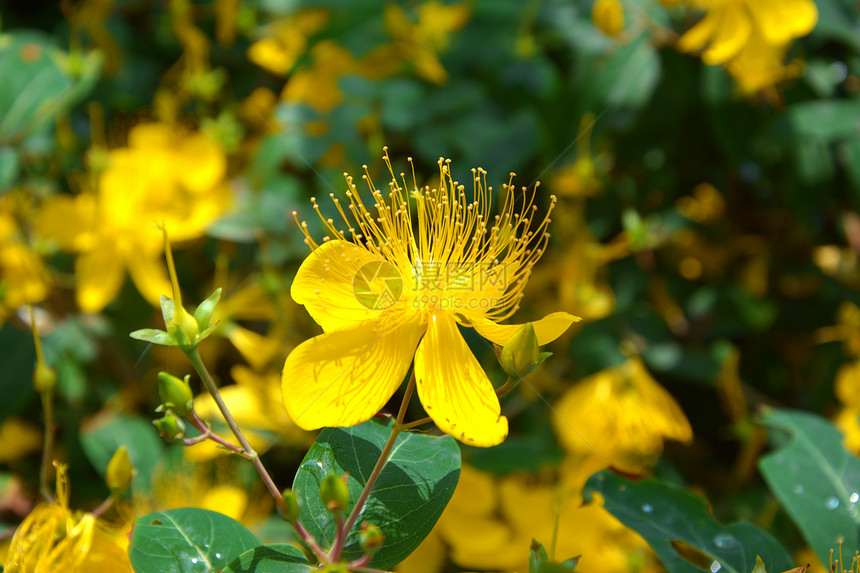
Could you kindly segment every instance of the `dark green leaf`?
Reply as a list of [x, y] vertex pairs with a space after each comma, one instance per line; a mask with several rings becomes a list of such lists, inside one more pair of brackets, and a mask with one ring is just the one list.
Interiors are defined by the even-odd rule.
[[170, 572], [195, 573], [214, 573], [247, 551], [260, 545], [258, 539], [240, 523], [220, 513], [196, 508], [183, 508], [149, 514], [135, 521], [129, 549], [130, 560], [137, 573], [166, 573]]
[[[841, 433], [827, 420], [811, 413], [786, 410], [771, 410], [763, 417], [762, 422], [769, 427], [790, 434], [791, 440], [780, 449], [763, 457], [758, 464], [762, 475], [823, 563], [828, 563], [831, 548], [836, 548], [838, 538], [844, 538], [843, 553], [852, 556], [860, 547], [860, 518], [857, 513], [860, 499], [860, 461], [843, 447]], [[769, 565], [767, 570], [774, 571]]]
[[33, 387], [32, 378], [36, 359], [33, 338], [30, 332], [15, 328], [10, 325], [5, 325], [0, 330], [0, 370], [3, 374], [0, 378], [0, 394], [3, 398], [0, 402], [0, 424], [13, 413], [24, 407], [27, 402], [35, 398], [37, 394]]
[[[414, 433], [402, 433], [397, 439], [388, 462], [382, 471], [359, 521], [367, 521], [378, 526], [386, 536], [385, 543], [372, 562], [375, 568], [389, 568], [406, 558], [421, 542], [431, 530], [453, 494], [459, 478], [460, 449], [451, 436], [435, 437]], [[327, 474], [349, 474], [349, 487], [352, 504], [358, 498], [390, 434], [390, 426], [373, 421], [369, 421], [355, 427], [324, 429], [306, 456], [295, 477], [293, 488], [302, 503], [300, 517], [307, 529], [327, 548], [334, 542], [334, 523], [319, 498], [319, 484]], [[344, 554], [348, 560], [362, 556], [356, 528], [348, 537]]]
[[720, 573], [750, 573], [755, 566], [755, 555], [760, 555], [769, 571], [784, 571], [794, 566], [792, 559], [783, 547], [767, 532], [748, 522], [743, 521], [727, 526], [718, 525], [708, 510], [706, 501], [686, 490], [652, 479], [633, 482], [605, 470], [591, 477], [587, 483], [584, 494], [589, 501], [595, 491], [603, 496], [605, 508], [623, 523], [643, 536], [657, 554], [670, 573], [700, 573], [705, 570], [680, 555], [676, 548], [681, 546], [690, 548], [712, 562], [711, 571], [715, 571], [718, 563]]
[[226, 567], [222, 573], [306, 573], [314, 570], [300, 550], [293, 546], [285, 544], [274, 544], [258, 546], [243, 553]]

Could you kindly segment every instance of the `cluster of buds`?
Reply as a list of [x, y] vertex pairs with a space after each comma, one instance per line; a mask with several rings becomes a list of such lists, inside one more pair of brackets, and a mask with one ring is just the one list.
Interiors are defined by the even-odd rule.
[[191, 376], [187, 375], [182, 379], [165, 372], [158, 372], [158, 390], [161, 404], [156, 408], [156, 412], [163, 412], [163, 416], [153, 422], [162, 438], [170, 442], [185, 437], [185, 424], [181, 418], [190, 415], [193, 410], [193, 395], [189, 382]]

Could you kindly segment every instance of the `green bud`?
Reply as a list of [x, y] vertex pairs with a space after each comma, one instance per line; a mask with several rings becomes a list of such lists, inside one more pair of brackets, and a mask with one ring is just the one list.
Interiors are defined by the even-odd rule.
[[327, 565], [320, 570], [320, 573], [351, 573], [347, 565], [342, 563], [336, 563]]
[[516, 332], [502, 348], [499, 359], [503, 369], [512, 379], [518, 380], [533, 372], [540, 362], [540, 354], [536, 335], [532, 323], [527, 323], [520, 328]]
[[158, 390], [159, 396], [164, 407], [172, 410], [181, 416], [187, 416], [193, 408], [193, 395], [189, 383], [190, 375], [186, 375], [184, 379], [180, 379], [166, 372], [158, 372]]
[[200, 303], [194, 313], [194, 318], [201, 333], [209, 328], [212, 315], [220, 298], [221, 292], [221, 288], [217, 288], [209, 297]]
[[176, 304], [166, 296], [162, 296], [161, 306], [167, 332], [174, 344], [181, 349], [190, 349], [196, 346], [198, 342], [199, 326], [197, 321], [183, 306]]
[[327, 510], [333, 513], [340, 513], [346, 510], [348, 506], [350, 497], [345, 474], [343, 477], [332, 474], [327, 474], [321, 483], [319, 491], [321, 499]]
[[113, 495], [121, 495], [127, 491], [130, 487], [134, 476], [136, 472], [132, 464], [125, 446], [120, 446], [113, 455], [108, 465], [106, 473], [106, 482]]
[[299, 510], [298, 499], [294, 492], [290, 489], [286, 489], [282, 493], [283, 506], [282, 515], [285, 520], [292, 523], [298, 519], [299, 515]]
[[185, 434], [185, 425], [183, 421], [168, 410], [163, 417], [153, 421], [154, 424], [162, 438], [169, 442], [173, 442], [174, 440], [183, 438]]
[[39, 393], [55, 389], [56, 384], [56, 371], [42, 362], [38, 362], [33, 375], [33, 386]]
[[378, 526], [369, 523], [365, 521], [362, 525], [359, 535], [359, 539], [362, 549], [366, 555], [373, 556], [383, 545], [385, 537], [384, 533], [380, 530]]

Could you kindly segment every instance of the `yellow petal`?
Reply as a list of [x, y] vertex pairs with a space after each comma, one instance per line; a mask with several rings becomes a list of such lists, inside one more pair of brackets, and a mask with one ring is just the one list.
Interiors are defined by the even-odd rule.
[[91, 247], [96, 239], [92, 229], [96, 228], [96, 205], [93, 195], [85, 193], [74, 197], [67, 195], [57, 195], [45, 201], [35, 218], [34, 228], [37, 235], [54, 240], [61, 249], [68, 251], [74, 251], [85, 250]]
[[386, 269], [395, 267], [384, 262], [363, 248], [348, 241], [334, 240], [322, 244], [309, 255], [299, 268], [291, 288], [291, 296], [298, 303], [304, 305], [309, 313], [325, 332], [352, 327], [379, 315], [381, 310], [373, 306], [386, 307], [386, 302], [376, 305], [369, 299], [358, 300], [353, 285], [357, 274], [363, 266], [369, 263], [387, 265]]
[[702, 56], [702, 61], [709, 65], [722, 64], [729, 60], [740, 52], [749, 38], [751, 30], [751, 20], [742, 5], [727, 5], [720, 13], [720, 21], [711, 39], [710, 46]]
[[426, 327], [418, 323], [406, 323], [387, 331], [371, 321], [353, 327], [320, 335], [303, 343], [291, 352], [286, 361], [282, 376], [283, 397], [287, 412], [299, 427], [309, 430], [325, 427], [356, 425], [369, 419], [381, 409], [394, 393], [405, 377], [417, 344]]
[[500, 414], [500, 405], [490, 380], [460, 334], [452, 316], [444, 312], [433, 316], [424, 339], [419, 346], [415, 356], [415, 369], [418, 394], [424, 408], [440, 429], [469, 445], [487, 447], [499, 444], [508, 436], [508, 420]]
[[159, 305], [161, 295], [171, 296], [172, 289], [167, 276], [165, 264], [163, 263], [160, 255], [154, 257], [140, 253], [136, 256], [128, 257], [127, 264], [131, 278], [141, 295], [153, 305]]
[[78, 281], [76, 294], [78, 304], [82, 311], [89, 313], [96, 313], [100, 311], [116, 298], [122, 286], [125, 274], [123, 261], [112, 244], [101, 245], [91, 252], [80, 255], [77, 259], [75, 273]]
[[[540, 346], [550, 343], [560, 336], [575, 322], [579, 322], [581, 318], [565, 312], [554, 312], [532, 323]], [[486, 318], [469, 324], [483, 337], [501, 346], [505, 344], [523, 324], [503, 325], [497, 324]]]
[[796, 38], [806, 35], [814, 29], [818, 19], [818, 13], [815, 3], [810, 0], [759, 0], [748, 3], [748, 7], [762, 35], [767, 43], [775, 45], [785, 44]]
[[679, 50], [686, 52], [692, 52], [700, 50], [706, 46], [715, 32], [720, 21], [718, 13], [709, 12], [694, 26], [687, 31], [678, 41], [677, 46]]

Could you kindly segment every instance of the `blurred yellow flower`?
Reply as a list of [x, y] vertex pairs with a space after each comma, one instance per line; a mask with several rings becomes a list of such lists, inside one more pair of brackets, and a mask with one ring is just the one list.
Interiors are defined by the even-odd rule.
[[312, 9], [295, 13], [286, 18], [275, 21], [267, 27], [265, 36], [250, 46], [247, 54], [250, 61], [277, 75], [286, 75], [295, 65], [299, 59], [307, 50], [308, 38], [323, 28], [329, 19], [326, 11], [321, 9]]
[[[583, 506], [580, 492], [567, 490], [552, 484], [542, 483], [533, 476], [513, 475], [497, 478], [464, 464], [456, 492], [434, 530], [418, 550], [396, 568], [403, 573], [437, 573], [442, 569], [439, 554], [447, 545], [450, 560], [464, 569], [482, 571], [528, 571], [529, 546], [534, 538], [548, 547], [553, 539], [554, 529], [558, 523], [555, 557], [559, 560], [581, 555], [576, 570], [583, 573], [624, 573], [656, 568], [656, 561], [646, 542], [603, 509], [600, 497]], [[578, 464], [565, 464], [564, 473], [582, 473]], [[561, 479], [570, 479], [582, 484], [588, 476], [563, 475]]]
[[5, 573], [51, 573], [55, 572], [88, 573], [99, 570], [119, 573], [132, 570], [125, 548], [116, 542], [111, 527], [91, 513], [74, 512], [69, 509], [69, 487], [65, 465], [55, 464], [57, 468], [57, 481], [56, 500], [52, 503], [43, 503], [36, 507], [20, 525], [12, 538], [5, 564]]
[[758, 33], [753, 33], [744, 49], [734, 58], [726, 64], [726, 68], [735, 81], [743, 95], [753, 95], [760, 92], [767, 92], [780, 82], [801, 76], [803, 70], [803, 64], [796, 60], [785, 65], [786, 54], [788, 50], [788, 44], [767, 44]]
[[661, 454], [664, 440], [668, 438], [690, 444], [693, 437], [692, 430], [682, 410], [669, 393], [651, 376], [639, 357], [630, 357], [622, 365], [605, 369], [578, 382], [561, 397], [556, 405], [558, 416], [553, 418], [556, 431], [562, 444], [571, 454], [588, 455], [595, 451], [613, 466], [625, 472], [636, 474], [644, 473]]
[[[258, 452], [264, 452], [277, 443], [288, 443], [309, 447], [313, 440], [311, 436], [302, 430], [289, 418], [281, 398], [280, 379], [277, 372], [259, 373], [238, 364], [231, 369], [231, 377], [236, 384], [222, 387], [220, 392], [232, 415], [242, 429], [253, 448]], [[205, 441], [185, 449], [186, 458], [193, 461], [204, 461], [230, 453], [210, 441]], [[195, 410], [201, 419], [212, 421], [223, 421], [220, 412], [211, 395], [205, 393], [196, 397], [194, 403]]]
[[837, 372], [835, 383], [835, 394], [843, 406], [837, 415], [834, 423], [845, 436], [844, 442], [846, 449], [860, 455], [860, 359], [842, 365]]
[[[682, 51], [692, 52], [704, 49], [702, 59], [707, 65], [724, 64], [740, 54], [741, 50], [748, 49], [754, 52], [764, 46], [782, 46], [811, 32], [817, 23], [818, 13], [814, 0], [689, 0], [688, 4], [705, 11], [705, 16], [678, 41], [678, 46]], [[751, 42], [755, 37], [761, 37], [761, 42]], [[756, 57], [754, 53], [748, 57]]]
[[396, 3], [387, 4], [385, 8], [385, 24], [394, 41], [391, 45], [385, 46], [371, 58], [379, 59], [382, 53], [394, 60], [411, 62], [418, 76], [436, 84], [444, 84], [448, 79], [448, 74], [437, 55], [445, 51], [450, 41], [450, 35], [463, 27], [471, 14], [469, 7], [463, 4], [445, 4], [435, 1], [420, 3], [416, 9], [417, 21], [413, 24], [403, 9]]
[[281, 99], [290, 102], [307, 104], [322, 113], [327, 113], [343, 101], [344, 94], [339, 85], [340, 78], [346, 75], [359, 73], [362, 69], [359, 63], [348, 50], [340, 46], [334, 40], [324, 40], [314, 45], [310, 52], [311, 66], [298, 68], [290, 76], [281, 94]]
[[[548, 241], [548, 216], [538, 217], [534, 193], [523, 192], [519, 209], [513, 205], [520, 199], [510, 179], [499, 194], [502, 207], [498, 215], [491, 214], [492, 188], [487, 188], [485, 171], [473, 168], [472, 197], [451, 177], [450, 162], [440, 159], [438, 188], [408, 184], [402, 175], [403, 188], [394, 173], [386, 150], [385, 160], [392, 177], [386, 196], [374, 186], [368, 172], [364, 177], [372, 195], [371, 212], [349, 175], [346, 208], [331, 194], [341, 221], [325, 217], [314, 199], [314, 204], [329, 234], [320, 246], [309, 237], [306, 222], [301, 226], [313, 251], [299, 268], [291, 289], [292, 298], [305, 307], [325, 333], [299, 345], [287, 358], [283, 372], [283, 394], [288, 413], [303, 429], [360, 424], [377, 413], [392, 396], [405, 377], [414, 356], [418, 396], [437, 427], [470, 445], [491, 446], [504, 441], [509, 429], [492, 384], [458, 330], [458, 323], [503, 346], [520, 326], [497, 324], [517, 310], [532, 268], [543, 253]], [[533, 323], [539, 344], [544, 345], [559, 336], [578, 318], [559, 311]], [[413, 214], [417, 216], [417, 227], [413, 227]]]
[[42, 433], [39, 427], [33, 425], [17, 417], [9, 417], [0, 424], [0, 463], [7, 463], [27, 454], [40, 449], [42, 442]]
[[29, 247], [16, 217], [21, 215], [23, 195], [13, 191], [0, 195], [0, 325], [19, 308], [27, 304], [35, 304], [47, 297], [50, 287], [50, 277], [40, 257]]
[[202, 236], [207, 226], [227, 210], [231, 199], [230, 189], [225, 180], [226, 158], [222, 148], [204, 135], [164, 123], [154, 123], [135, 126], [129, 135], [129, 147], [112, 150], [108, 157], [109, 163], [98, 179], [97, 190], [86, 190], [77, 196], [57, 195], [47, 200], [36, 218], [35, 227], [38, 234], [54, 241], [60, 249], [78, 253], [75, 269], [77, 302], [84, 312], [99, 312], [118, 295], [127, 269], [141, 294], [154, 304], [170, 289], [161, 260], [163, 243], [158, 225], [166, 225], [173, 240], [182, 241]]

